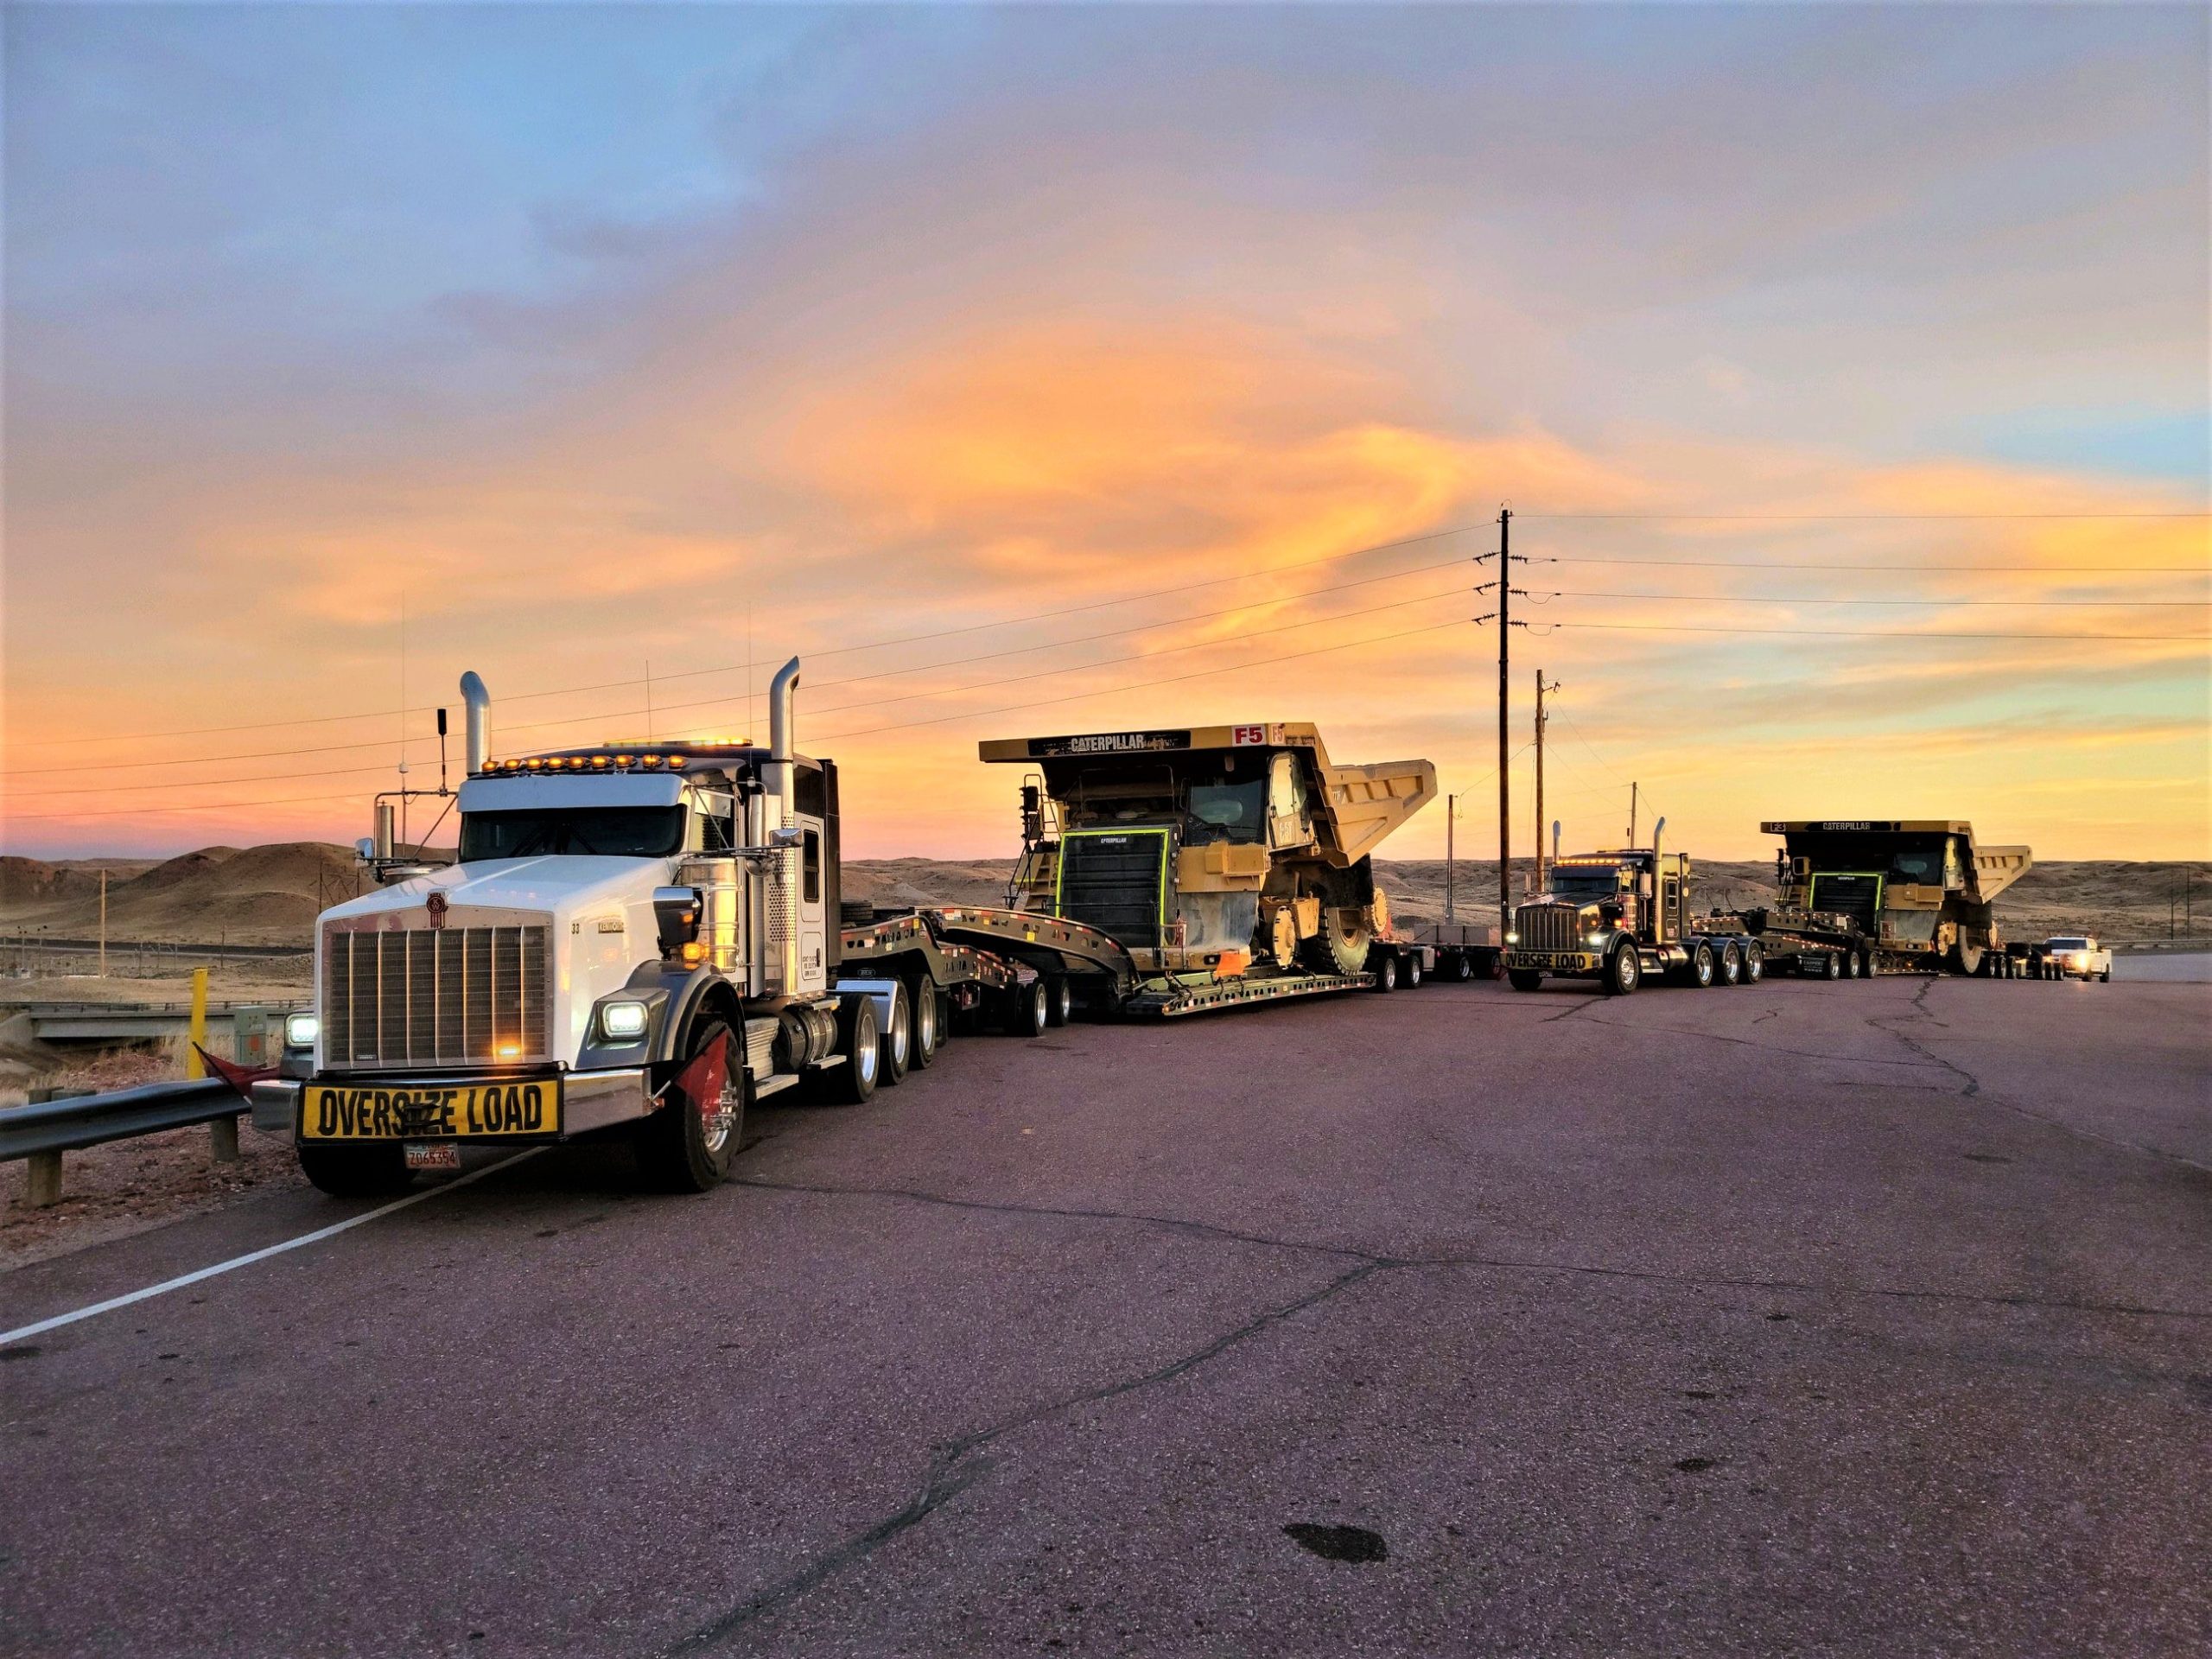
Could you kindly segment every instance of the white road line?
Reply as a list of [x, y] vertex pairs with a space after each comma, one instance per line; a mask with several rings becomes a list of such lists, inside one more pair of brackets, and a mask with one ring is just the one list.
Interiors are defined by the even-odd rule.
[[537, 1146], [435, 1186], [410, 1194], [380, 1207], [321, 1229], [130, 1293], [0, 1333], [1, 1346], [166, 1294], [326, 1239], [478, 1180], [545, 1150]]

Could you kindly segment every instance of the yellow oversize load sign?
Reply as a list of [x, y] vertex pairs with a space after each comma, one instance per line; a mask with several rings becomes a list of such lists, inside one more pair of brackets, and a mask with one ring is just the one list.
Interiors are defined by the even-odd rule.
[[302, 1090], [299, 1133], [301, 1139], [419, 1141], [461, 1138], [505, 1138], [558, 1135], [561, 1129], [562, 1094], [558, 1077], [524, 1080], [429, 1082], [359, 1086], [308, 1084]]

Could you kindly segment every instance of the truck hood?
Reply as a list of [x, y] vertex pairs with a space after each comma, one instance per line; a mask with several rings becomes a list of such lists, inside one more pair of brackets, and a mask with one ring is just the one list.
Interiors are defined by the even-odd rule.
[[420, 909], [433, 891], [442, 892], [450, 903], [545, 912], [563, 915], [599, 906], [616, 906], [651, 896], [652, 888], [670, 880], [671, 861], [655, 858], [558, 855], [483, 861], [447, 867], [365, 895], [323, 912], [318, 922]]

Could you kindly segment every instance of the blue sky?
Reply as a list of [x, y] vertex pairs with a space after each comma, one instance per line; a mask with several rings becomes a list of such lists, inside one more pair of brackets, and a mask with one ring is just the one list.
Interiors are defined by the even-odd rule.
[[[1126, 612], [1157, 647], [1327, 615], [1273, 569], [1522, 505], [1567, 511], [2188, 511], [2207, 501], [2207, 21], [2202, 8], [928, 8], [46, 6], [7, 12], [8, 723], [11, 846], [353, 833], [383, 721], [321, 799], [215, 736], [181, 743], [206, 779], [158, 819], [60, 790], [52, 749], [89, 734], [236, 723], [276, 706], [339, 714], [396, 706], [398, 610], [408, 608], [412, 704], [473, 664], [521, 687], [578, 684], [729, 661], [731, 639], [827, 651], [888, 632], [851, 617], [855, 590], [908, 617], [988, 620], [1060, 669], [1096, 660], [1027, 616], [1040, 590], [1111, 599], [1193, 569], [1252, 570], [1253, 613], [1185, 627], [1173, 604]], [[1689, 826], [1718, 850], [1745, 850], [1763, 808], [1676, 734], [1709, 701], [1714, 640], [1742, 696], [1717, 744], [1791, 757], [1799, 804], [1847, 810], [1868, 789], [2050, 820], [2047, 836], [2204, 849], [2203, 654], [2181, 644], [1892, 643], [1600, 631], [1651, 607], [1581, 598], [1549, 652], [1579, 676], [1585, 724], [1700, 802]], [[1741, 572], [1669, 577], [1713, 601], [1697, 625], [1990, 629], [1975, 608], [1834, 612], [1856, 588], [1759, 575], [1774, 560], [2113, 567], [2120, 575], [1919, 583], [1931, 600], [2022, 600], [2014, 631], [2056, 626], [2051, 599], [2141, 601], [2104, 620], [2136, 634], [2202, 626], [2203, 588], [2125, 575], [2204, 560], [2201, 524], [1988, 521], [1714, 530], [1560, 520], [1548, 541], [1563, 556], [1682, 556], [1714, 547]], [[1126, 723], [1163, 698], [1258, 696], [1472, 776], [1484, 766], [1481, 716], [1433, 695], [1491, 647], [1472, 637], [1395, 645], [1381, 677], [1285, 668], [1172, 692], [1102, 668], [1054, 718]], [[993, 721], [939, 673], [905, 709], [977, 710], [896, 742], [880, 765], [933, 802], [924, 819], [886, 814], [925, 851], [976, 851], [1003, 830], [969, 746]], [[706, 640], [645, 602], [658, 584], [703, 597]], [[2004, 745], [1960, 758], [1992, 703], [2029, 718]], [[2018, 696], [1985, 689], [2027, 659], [2048, 670]], [[2067, 787], [2104, 801], [2094, 820], [2064, 816]], [[1754, 609], [1751, 594], [1806, 596], [1802, 610]]]

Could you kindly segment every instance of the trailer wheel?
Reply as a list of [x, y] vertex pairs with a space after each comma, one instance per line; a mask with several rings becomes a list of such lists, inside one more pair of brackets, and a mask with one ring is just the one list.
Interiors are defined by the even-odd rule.
[[1718, 982], [1726, 987], [1734, 987], [1742, 980], [1742, 961], [1736, 946], [1732, 941], [1722, 944], [1718, 964]]
[[1633, 993], [1641, 984], [1642, 964], [1639, 952], [1633, 943], [1625, 943], [1618, 948], [1606, 965], [1603, 984], [1607, 995], [1626, 995]]
[[1455, 982], [1471, 982], [1475, 976], [1474, 964], [1468, 954], [1463, 951], [1455, 951], [1445, 959], [1445, 970], [1448, 977]]
[[1511, 988], [1517, 991], [1531, 992], [1539, 988], [1543, 976], [1541, 970], [1519, 969], [1508, 969], [1507, 977]]
[[1407, 988], [1417, 988], [1423, 983], [1424, 976], [1421, 958], [1417, 951], [1407, 954], [1404, 965], [1405, 976], [1404, 982]]
[[910, 1007], [912, 1013], [912, 1036], [909, 1046], [910, 1066], [916, 1070], [926, 1069], [934, 1063], [943, 1043], [946, 1028], [941, 993], [932, 982], [922, 980], [909, 982]]
[[1005, 1034], [1030, 1039], [1040, 1037], [1048, 1025], [1048, 1003], [1046, 982], [1040, 977], [1026, 985], [1019, 985], [1007, 993], [1001, 1025]]
[[718, 1042], [728, 1044], [729, 1066], [715, 1113], [702, 1113], [698, 1103], [671, 1089], [662, 1106], [636, 1126], [634, 1146], [640, 1171], [649, 1186], [668, 1192], [704, 1192], [724, 1180], [741, 1141], [750, 1081], [728, 1023], [718, 1016], [702, 1020], [684, 1048], [688, 1058], [695, 1059]]
[[903, 982], [893, 991], [890, 1021], [881, 1036], [881, 1059], [879, 1081], [885, 1085], [895, 1085], [907, 1074], [912, 1064], [913, 1049], [912, 1006]]
[[1831, 951], [1823, 953], [1820, 972], [1821, 977], [1827, 981], [1838, 981], [1843, 977], [1843, 966], [1840, 953]]
[[1071, 986], [1065, 976], [1055, 976], [1046, 980], [1047, 997], [1046, 1019], [1049, 1027], [1064, 1027], [1071, 1021], [1073, 1003]]
[[1399, 962], [1395, 953], [1386, 950], [1376, 953], [1370, 964], [1370, 969], [1373, 978], [1372, 989], [1378, 993], [1389, 993], [1396, 989], [1399, 982]]
[[1859, 958], [1855, 952], [1847, 952], [1843, 954], [1842, 967], [1842, 976], [1846, 979], [1855, 979], [1859, 977]]
[[823, 1098], [848, 1104], [863, 1104], [874, 1096], [881, 1073], [882, 1038], [873, 998], [859, 993], [842, 1000], [837, 1020], [840, 1045], [847, 1063], [823, 1074]]
[[1755, 941], [1748, 944], [1744, 947], [1743, 960], [1744, 982], [1747, 984], [1756, 985], [1762, 982], [1764, 975], [1764, 948]]
[[1694, 988], [1710, 988], [1715, 982], [1716, 966], [1713, 954], [1709, 944], [1700, 942], [1694, 947], [1688, 969], [1688, 982]]
[[302, 1141], [297, 1147], [300, 1167], [311, 1184], [327, 1195], [344, 1198], [388, 1196], [405, 1190], [411, 1181], [402, 1144], [396, 1141], [353, 1145], [324, 1145]]

